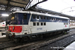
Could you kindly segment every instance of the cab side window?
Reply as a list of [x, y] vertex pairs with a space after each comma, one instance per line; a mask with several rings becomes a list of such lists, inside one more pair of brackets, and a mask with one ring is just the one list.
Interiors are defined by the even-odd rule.
[[27, 14], [23, 14], [23, 19], [27, 20], [25, 19], [27, 19]]
[[36, 17], [37, 16], [33, 15], [33, 19], [36, 19]]
[[37, 16], [37, 19], [39, 19], [39, 16]]

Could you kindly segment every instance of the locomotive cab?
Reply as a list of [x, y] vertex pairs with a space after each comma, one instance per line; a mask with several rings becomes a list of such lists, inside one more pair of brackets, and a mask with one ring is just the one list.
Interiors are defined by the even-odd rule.
[[6, 23], [10, 24], [8, 26], [8, 31], [10, 35], [10, 36], [19, 35], [28, 34], [28, 28], [29, 30], [28, 24], [30, 16], [30, 14], [26, 13], [13, 13], [12, 15], [11, 13], [9, 17], [10, 21]]

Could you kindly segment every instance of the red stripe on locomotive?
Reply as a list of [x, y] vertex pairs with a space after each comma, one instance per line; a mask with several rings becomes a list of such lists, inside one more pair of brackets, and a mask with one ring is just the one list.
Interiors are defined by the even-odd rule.
[[8, 31], [12, 32], [19, 33], [22, 31], [22, 26], [9, 26], [9, 27]]

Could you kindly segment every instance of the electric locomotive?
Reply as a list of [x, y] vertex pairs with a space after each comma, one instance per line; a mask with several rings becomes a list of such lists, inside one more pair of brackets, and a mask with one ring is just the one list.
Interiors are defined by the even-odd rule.
[[5, 29], [6, 31], [6, 21], [0, 20], [0, 27], [1, 35], [5, 35], [6, 34]]
[[1, 29], [6, 27], [6, 21], [0, 21], [0, 27]]
[[[45, 14], [45, 13], [33, 12], [33, 11], [17, 11], [12, 13], [12, 14], [10, 14], [10, 21], [8, 26], [8, 33], [7, 33], [7, 37], [9, 36], [9, 37], [12, 37], [12, 38], [23, 38], [23, 37], [37, 36], [38, 35], [38, 36], [41, 35], [42, 36], [43, 34], [47, 34], [48, 32], [50, 34], [52, 33], [53, 34], [52, 32], [67, 32], [69, 29], [70, 26], [69, 25], [70, 24], [70, 19], [66, 17], [60, 16], [59, 15]], [[50, 32], [51, 32], [51, 33]]]

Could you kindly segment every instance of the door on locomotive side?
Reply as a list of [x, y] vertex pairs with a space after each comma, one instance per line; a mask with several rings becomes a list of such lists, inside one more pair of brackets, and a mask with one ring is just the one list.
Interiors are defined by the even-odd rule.
[[29, 24], [30, 14], [28, 13], [18, 13], [18, 15], [17, 20], [18, 24], [22, 26], [22, 29], [23, 33], [21, 34], [29, 34]]

